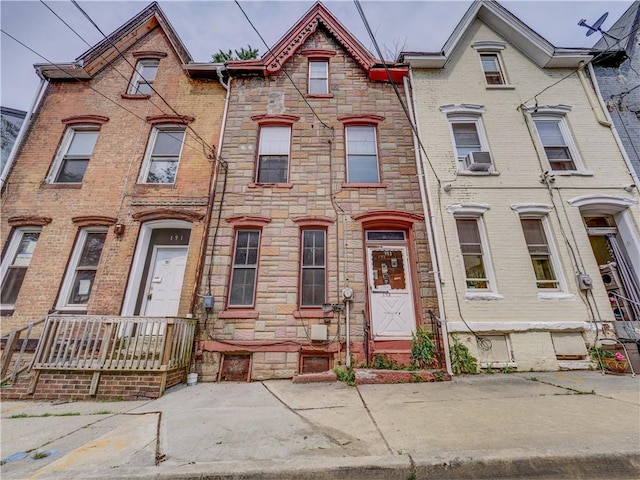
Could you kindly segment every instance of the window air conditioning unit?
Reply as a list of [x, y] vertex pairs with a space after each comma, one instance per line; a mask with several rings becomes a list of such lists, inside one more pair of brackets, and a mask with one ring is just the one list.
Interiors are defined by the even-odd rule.
[[464, 160], [465, 168], [470, 171], [475, 171], [488, 172], [492, 164], [492, 161], [490, 152], [475, 151], [477, 152], [471, 152], [467, 154]]

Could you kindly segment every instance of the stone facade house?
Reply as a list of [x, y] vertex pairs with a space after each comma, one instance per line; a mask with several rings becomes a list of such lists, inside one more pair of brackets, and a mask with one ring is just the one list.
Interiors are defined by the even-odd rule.
[[213, 64], [196, 65], [156, 2], [152, 4], [114, 33], [70, 63], [36, 65], [37, 73], [46, 80], [46, 88], [2, 191], [2, 333], [44, 318], [49, 313], [68, 316], [71, 323], [86, 316], [107, 318], [132, 317], [188, 317], [194, 310], [218, 168], [216, 152], [227, 95]]
[[230, 95], [221, 156], [229, 167], [225, 178], [218, 181], [224, 196], [219, 222], [212, 222], [209, 242], [213, 255], [207, 256], [199, 293], [212, 300], [196, 344], [203, 380], [287, 378], [299, 373], [326, 371], [339, 364], [360, 363], [379, 353], [407, 364], [411, 339], [417, 325], [424, 324], [436, 333], [429, 312], [438, 312], [411, 127], [391, 84], [395, 83], [404, 100], [407, 65], [381, 64], [318, 2], [261, 59], [227, 62]]
[[603, 335], [612, 335], [622, 320], [638, 319], [637, 307], [621, 298], [632, 294], [640, 277], [638, 189], [631, 188], [628, 168], [583, 65], [593, 57], [589, 50], [556, 48], [495, 1], [474, 1], [440, 52], [404, 52], [399, 59], [411, 65], [411, 94], [421, 140], [423, 168], [428, 179], [432, 225], [436, 236], [435, 270], [441, 272], [442, 313], [451, 341], [464, 343], [485, 368], [516, 368], [523, 371], [586, 367], [589, 359], [587, 348]]

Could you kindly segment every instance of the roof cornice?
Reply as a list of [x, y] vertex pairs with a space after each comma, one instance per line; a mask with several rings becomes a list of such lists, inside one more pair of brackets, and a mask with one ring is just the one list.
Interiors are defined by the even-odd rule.
[[402, 52], [399, 60], [409, 62], [413, 68], [443, 68], [459, 45], [462, 39], [477, 18], [506, 39], [510, 45], [516, 48], [533, 61], [541, 68], [567, 68], [578, 67], [581, 61], [589, 61], [592, 57], [587, 49], [579, 49], [557, 48], [497, 2], [493, 0], [476, 0], [469, 8], [439, 52]]

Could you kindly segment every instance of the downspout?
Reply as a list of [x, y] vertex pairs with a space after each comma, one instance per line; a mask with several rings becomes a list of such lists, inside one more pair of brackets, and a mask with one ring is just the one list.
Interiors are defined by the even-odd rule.
[[[595, 72], [591, 63], [590, 62], [587, 66], [596, 94], [598, 100], [607, 119], [610, 124], [609, 126], [613, 135], [620, 152], [624, 160], [634, 184], [637, 191], [640, 193], [640, 181], [630, 160], [618, 133], [614, 122], [613, 122], [605, 103], [602, 97]], [[638, 10], [640, 13], [640, 8]]]
[[23, 140], [30, 126], [36, 110], [37, 110], [44, 95], [43, 95], [47, 82], [44, 77], [40, 76], [40, 84], [32, 101], [24, 121], [22, 124], [17, 137], [10, 152], [9, 156], [0, 176], [0, 191], [4, 190], [5, 183], [20, 148]]
[[[588, 81], [584, 72], [585, 64], [582, 60], [577, 71], [577, 75], [579, 79], [587, 97], [592, 110], [596, 119], [600, 125], [607, 127], [611, 127], [612, 122], [607, 120], [606, 115], [603, 119], [603, 111], [602, 104], [598, 104], [596, 99], [594, 99], [594, 94], [592, 86], [588, 84]], [[589, 66], [591, 65], [589, 62]]]
[[[197, 269], [197, 276], [190, 306], [189, 313], [192, 314], [195, 308], [202, 277], [203, 267], [206, 255], [206, 248], [211, 222], [213, 205], [216, 191], [216, 186], [220, 169], [220, 153], [222, 148], [224, 131], [225, 131], [228, 108], [230, 92], [230, 85], [223, 82], [221, 70], [225, 67], [218, 67], [217, 72], [220, 83], [226, 91], [226, 95], [220, 132], [218, 139], [218, 145], [215, 152], [215, 157], [210, 159], [213, 163], [213, 171], [209, 189], [209, 196], [203, 235], [201, 243], [201, 253]], [[211, 261], [213, 261], [213, 250], [212, 257]]]
[[420, 189], [423, 210], [426, 221], [428, 240], [433, 266], [434, 280], [436, 290], [442, 333], [446, 370], [449, 375], [453, 375], [451, 364], [449, 343], [443, 298], [441, 274], [441, 267], [442, 262], [438, 237], [434, 234], [436, 222], [435, 216], [429, 207], [433, 205], [433, 201], [429, 183], [423, 170], [424, 159], [419, 140], [420, 135], [420, 128], [414, 113], [416, 109], [415, 96], [410, 93], [410, 88], [414, 83], [411, 68], [409, 71], [409, 80], [405, 76], [403, 80], [407, 105], [411, 121], [415, 126], [415, 131], [413, 131], [413, 139], [417, 173]]

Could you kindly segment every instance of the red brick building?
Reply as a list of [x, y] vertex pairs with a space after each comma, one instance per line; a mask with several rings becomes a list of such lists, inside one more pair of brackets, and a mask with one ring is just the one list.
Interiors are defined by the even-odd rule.
[[219, 162], [216, 158], [226, 94], [213, 64], [194, 64], [189, 53], [155, 2], [115, 32], [71, 63], [36, 65], [37, 73], [47, 81], [46, 89], [2, 192], [2, 333], [46, 317], [48, 312], [76, 315], [171, 317], [189, 317], [197, 300], [196, 290], [201, 269]]
[[432, 329], [430, 314], [437, 306], [411, 127], [389, 79], [394, 82], [405, 102], [403, 80], [408, 73], [408, 66], [379, 63], [321, 4], [317, 4], [269, 51], [259, 60], [227, 62], [230, 93], [221, 157], [229, 164], [219, 225], [213, 221], [209, 235], [214, 257], [207, 255], [200, 288], [202, 294], [214, 297], [195, 347], [201, 353], [199, 367], [203, 380], [283, 378], [299, 373], [326, 370], [347, 360], [347, 349], [357, 364], [379, 352], [407, 362], [412, 334], [422, 322]]

